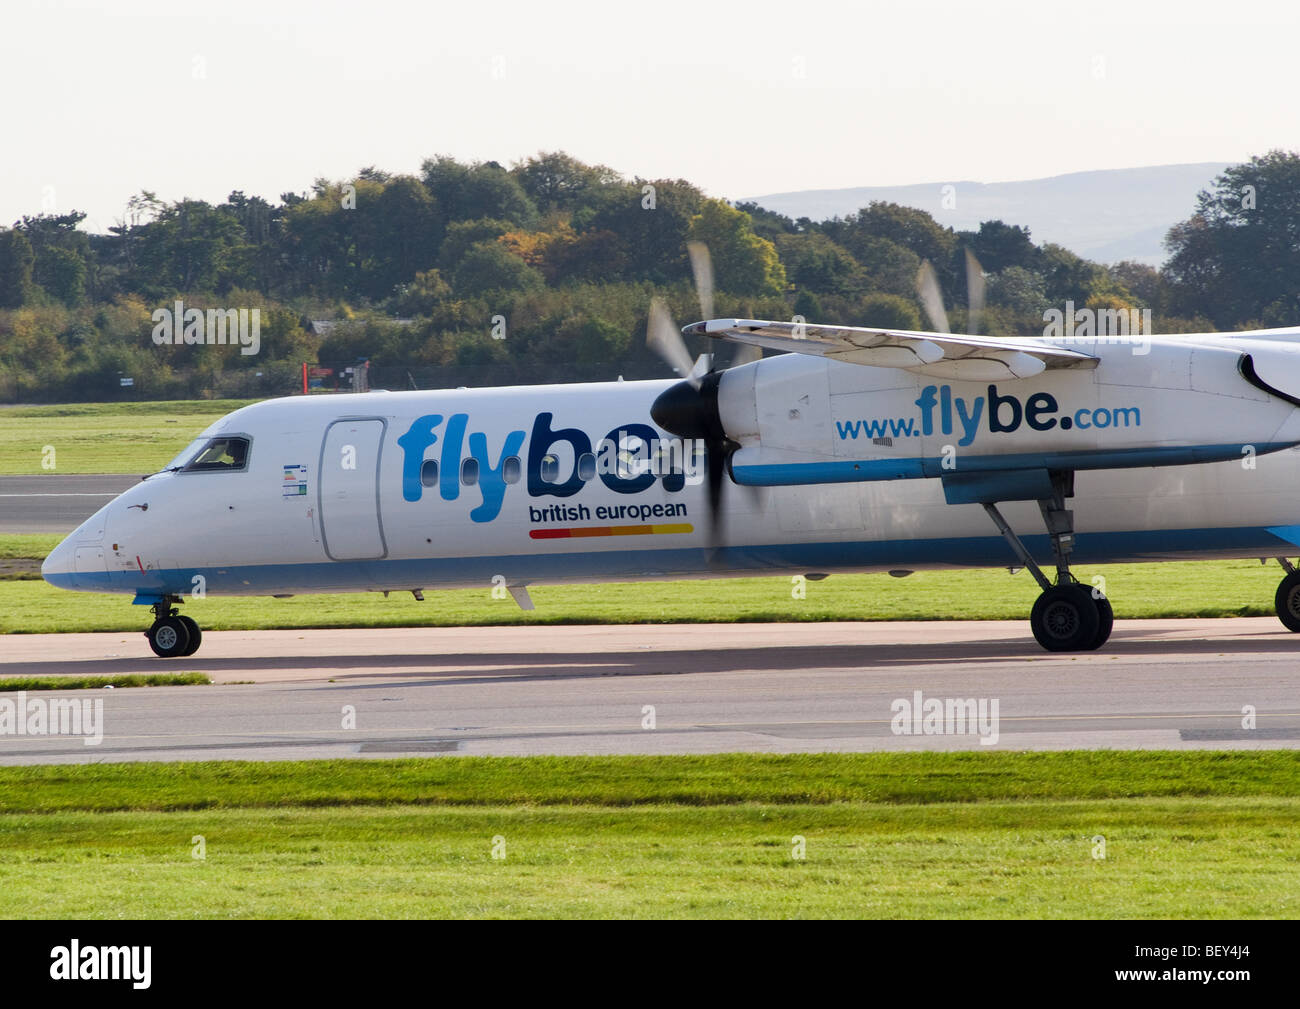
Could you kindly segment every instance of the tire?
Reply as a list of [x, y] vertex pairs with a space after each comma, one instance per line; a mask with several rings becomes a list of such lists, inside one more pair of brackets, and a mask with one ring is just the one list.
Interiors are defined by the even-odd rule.
[[1286, 628], [1293, 632], [1300, 632], [1300, 569], [1286, 575], [1279, 585], [1275, 597], [1275, 610], [1279, 619]]
[[180, 617], [166, 617], [155, 622], [146, 633], [150, 646], [156, 655], [163, 658], [181, 657], [185, 654], [190, 642], [189, 629]]
[[187, 616], [181, 615], [177, 619], [184, 623], [189, 633], [189, 643], [186, 649], [182, 654], [185, 656], [193, 655], [200, 647], [202, 639], [202, 633], [200, 628], [195, 620]]
[[1112, 631], [1114, 620], [1113, 609], [1107, 597], [1103, 595], [1094, 600], [1099, 614], [1099, 628], [1097, 634], [1088, 650], [1096, 650], [1106, 643]]
[[1040, 595], [1031, 612], [1031, 628], [1036, 639], [1043, 648], [1052, 652], [1067, 652], [1089, 650], [1100, 645], [1098, 637], [1101, 625], [1101, 612], [1096, 600], [1092, 599], [1090, 588], [1076, 584], [1066, 584], [1052, 587]]

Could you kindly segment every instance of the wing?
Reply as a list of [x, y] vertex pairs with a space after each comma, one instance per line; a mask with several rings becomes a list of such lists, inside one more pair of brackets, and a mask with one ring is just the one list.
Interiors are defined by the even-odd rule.
[[684, 335], [700, 335], [774, 350], [811, 355], [861, 365], [904, 369], [936, 377], [975, 381], [1029, 378], [1051, 368], [1095, 369], [1098, 359], [1078, 351], [1033, 338], [1000, 338], [737, 319], [714, 319], [684, 327]]

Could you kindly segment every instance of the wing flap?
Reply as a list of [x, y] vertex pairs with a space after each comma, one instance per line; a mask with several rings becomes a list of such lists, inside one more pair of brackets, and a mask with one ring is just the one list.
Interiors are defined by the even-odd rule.
[[1087, 369], [1097, 367], [1097, 359], [1081, 352], [1033, 338], [1003, 338], [738, 319], [714, 319], [684, 327], [684, 335], [699, 335], [779, 351], [805, 354], [861, 365], [906, 369], [931, 376], [964, 380], [988, 380], [1028, 378], [1050, 369]]

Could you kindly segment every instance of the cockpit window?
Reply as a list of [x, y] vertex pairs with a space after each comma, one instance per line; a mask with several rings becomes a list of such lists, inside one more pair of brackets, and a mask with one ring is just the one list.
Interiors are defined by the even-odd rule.
[[164, 466], [161, 472], [173, 471], [182, 469], [187, 462], [192, 459], [201, 448], [207, 444], [210, 439], [206, 437], [199, 437], [193, 441]]
[[203, 447], [184, 467], [183, 472], [192, 472], [241, 471], [247, 468], [249, 448], [249, 439], [242, 437], [217, 437], [209, 440]]

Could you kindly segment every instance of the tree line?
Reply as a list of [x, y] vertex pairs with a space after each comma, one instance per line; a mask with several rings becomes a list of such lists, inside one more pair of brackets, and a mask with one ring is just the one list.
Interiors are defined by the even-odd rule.
[[[348, 180], [318, 179], [307, 194], [284, 193], [276, 203], [235, 190], [219, 205], [189, 198], [169, 203], [146, 191], [132, 198], [109, 234], [86, 234], [81, 213], [29, 215], [0, 231], [0, 400], [113, 399], [128, 376], [135, 398], [284, 394], [295, 390], [302, 361], [340, 368], [366, 358], [379, 374], [404, 374], [412, 385], [491, 384], [664, 376], [663, 366], [642, 344], [650, 298], [658, 293], [681, 322], [699, 318], [686, 243], [702, 240], [711, 250], [716, 281], [715, 314], [913, 329], [928, 328], [915, 292], [917, 271], [928, 260], [938, 274], [954, 330], [965, 329], [967, 251], [974, 253], [986, 278], [987, 301], [979, 329], [990, 335], [1040, 335], [1050, 308], [1151, 309], [1156, 333], [1198, 332], [1300, 324], [1300, 153], [1274, 151], [1224, 171], [1166, 237], [1167, 260], [1160, 269], [1137, 263], [1097, 264], [1052, 243], [1035, 244], [1027, 228], [992, 219], [970, 232], [943, 227], [924, 211], [882, 201], [830, 220], [792, 219], [754, 205], [713, 199], [685, 180], [631, 178], [556, 151], [510, 165], [430, 157], [417, 175], [394, 175], [370, 166]], [[152, 338], [156, 310], [179, 301], [192, 308], [260, 308], [261, 350], [251, 357], [221, 346], [157, 345]], [[335, 322], [323, 336], [312, 331], [311, 319]]]

